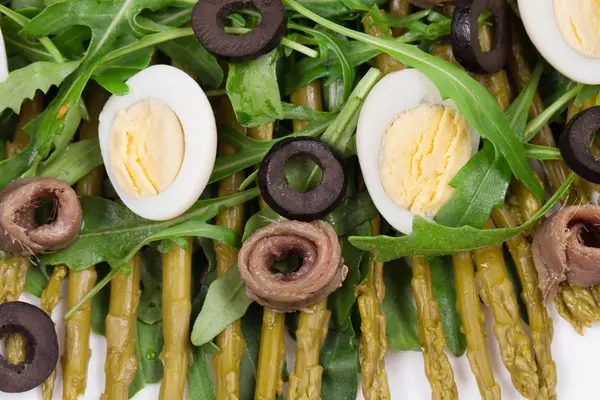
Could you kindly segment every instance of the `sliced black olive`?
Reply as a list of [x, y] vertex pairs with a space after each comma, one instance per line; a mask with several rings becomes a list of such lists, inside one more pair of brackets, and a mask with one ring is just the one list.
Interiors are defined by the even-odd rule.
[[[452, 17], [451, 40], [454, 56], [464, 68], [471, 72], [478, 73], [494, 73], [503, 69], [507, 63], [510, 47], [510, 37], [507, 4], [505, 0], [458, 0]], [[489, 8], [495, 21], [494, 30], [494, 41], [492, 49], [488, 52], [483, 52], [480, 44], [478, 19], [481, 13]]]
[[[286, 218], [304, 221], [311, 221], [319, 219], [333, 210], [343, 197], [346, 181], [345, 173], [339, 158], [329, 146], [317, 139], [304, 138], [292, 138], [283, 140], [274, 145], [265, 157], [260, 167], [259, 174], [259, 188], [264, 199], [271, 208]], [[315, 188], [304, 193], [296, 191], [287, 184], [284, 172], [286, 164], [292, 157], [306, 157], [318, 165], [322, 171], [322, 179], [320, 184]]]
[[58, 344], [54, 323], [46, 313], [39, 308], [25, 302], [8, 302], [0, 305], [0, 339], [4, 334], [17, 333], [24, 335], [27, 341], [27, 360], [19, 365], [12, 365], [0, 355], [0, 391], [8, 393], [19, 393], [28, 391], [42, 384], [50, 375], [57, 365], [59, 353]]
[[[193, 9], [191, 21], [194, 32], [201, 43], [209, 52], [216, 56], [232, 62], [240, 62], [255, 59], [271, 51], [281, 42], [287, 26], [287, 20], [284, 6], [280, 0], [199, 0]], [[261, 20], [251, 32], [241, 35], [232, 35], [225, 33], [225, 21], [228, 15], [242, 9], [252, 9], [261, 13]]]
[[567, 126], [560, 138], [559, 145], [562, 157], [568, 166], [578, 175], [591, 182], [600, 184], [600, 160], [596, 159], [591, 150], [591, 141], [594, 133], [600, 131], [600, 106], [596, 106], [585, 110], [576, 115]]

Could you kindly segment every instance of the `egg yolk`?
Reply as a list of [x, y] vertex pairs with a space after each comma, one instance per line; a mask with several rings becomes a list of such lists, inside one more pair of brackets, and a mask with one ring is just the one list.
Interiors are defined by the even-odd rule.
[[138, 198], [144, 198], [157, 195], [169, 187], [178, 175], [184, 158], [185, 142], [184, 133], [180, 120], [172, 109], [164, 102], [154, 99], [145, 99], [125, 110], [121, 110], [117, 115], [111, 129], [110, 152], [110, 166], [116, 177], [118, 184], [129, 194]]
[[472, 154], [471, 134], [470, 128], [462, 114], [456, 110], [442, 105], [423, 105], [401, 112], [390, 126], [381, 141], [379, 165], [381, 182], [386, 193], [395, 204], [418, 215], [425, 216], [434, 216], [445, 203], [451, 198], [455, 191], [449, 184], [451, 180], [470, 158]]
[[567, 42], [572, 48], [586, 57], [595, 58], [600, 58], [600, 0], [553, 0], [554, 14], [559, 28], [563, 36]]

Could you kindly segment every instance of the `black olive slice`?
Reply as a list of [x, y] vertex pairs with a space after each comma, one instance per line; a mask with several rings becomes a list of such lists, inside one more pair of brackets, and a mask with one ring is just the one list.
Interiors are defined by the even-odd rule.
[[[507, 4], [505, 0], [458, 0], [452, 17], [451, 39], [453, 54], [460, 64], [470, 72], [479, 73], [494, 73], [503, 69], [507, 63], [510, 47], [510, 37]], [[481, 13], [487, 9], [491, 11], [495, 20], [494, 34], [495, 38], [492, 49], [488, 52], [483, 52], [479, 40], [479, 30], [478, 19]]]
[[[264, 199], [271, 208], [286, 218], [304, 221], [314, 221], [324, 216], [334, 209], [341, 200], [343, 196], [346, 183], [346, 177], [340, 159], [328, 145], [318, 139], [302, 137], [285, 139], [274, 145], [265, 157], [260, 167], [259, 174], [259, 188]], [[287, 162], [294, 156], [306, 157], [318, 165], [322, 171], [322, 179], [320, 184], [315, 188], [304, 193], [298, 192], [293, 189], [287, 184], [284, 171]]]
[[17, 333], [24, 335], [27, 340], [27, 360], [19, 365], [12, 365], [0, 355], [0, 392], [11, 393], [20, 393], [28, 391], [42, 384], [50, 375], [57, 365], [59, 353], [58, 342], [54, 324], [48, 315], [38, 307], [22, 302], [8, 302], [0, 305], [0, 339], [4, 334]]
[[591, 182], [600, 184], [600, 160], [596, 159], [591, 150], [591, 143], [593, 134], [600, 130], [600, 106], [596, 106], [585, 110], [573, 117], [560, 137], [559, 146], [562, 157], [567, 165], [577, 174], [583, 178]]
[[[199, 0], [193, 9], [191, 21], [194, 32], [201, 44], [211, 53], [216, 56], [231, 62], [240, 62], [255, 59], [271, 51], [281, 42], [287, 26], [287, 20], [284, 6], [280, 0]], [[251, 32], [241, 35], [232, 35], [225, 33], [225, 20], [229, 14], [242, 9], [252, 9], [258, 11], [261, 15], [261, 20]]]

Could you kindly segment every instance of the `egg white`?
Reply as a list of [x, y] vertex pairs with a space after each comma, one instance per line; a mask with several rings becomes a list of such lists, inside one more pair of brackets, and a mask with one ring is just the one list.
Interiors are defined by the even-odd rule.
[[[99, 138], [102, 155], [108, 176], [123, 203], [135, 213], [142, 217], [153, 220], [167, 220], [177, 217], [189, 209], [197, 200], [208, 183], [215, 162], [217, 146], [217, 132], [215, 118], [210, 104], [205, 94], [195, 80], [177, 68], [166, 65], [156, 65], [145, 69], [128, 80], [129, 92], [126, 96], [112, 96], [105, 105], [99, 117]], [[184, 158], [178, 175], [169, 187], [155, 196], [144, 198], [134, 197], [118, 184], [115, 172], [111, 169], [110, 156], [111, 129], [118, 112], [128, 108], [145, 99], [155, 99], [163, 101], [175, 112], [182, 125], [185, 142]]]
[[[384, 218], [397, 230], [405, 234], [411, 234], [415, 214], [411, 211], [397, 205], [387, 194], [382, 184], [380, 176], [380, 150], [382, 138], [390, 126], [402, 111], [422, 105], [442, 105], [456, 109], [455, 103], [450, 100], [444, 100], [436, 86], [422, 73], [414, 68], [388, 74], [374, 87], [364, 102], [359, 118], [356, 137], [357, 145], [357, 151], [361, 169], [367, 189], [376, 207]], [[470, 126], [471, 133], [472, 155], [477, 152], [481, 136]]]
[[542, 56], [557, 70], [569, 78], [578, 82], [591, 85], [600, 84], [600, 60], [584, 56], [568, 44], [559, 28], [555, 17], [552, 0], [518, 0], [518, 4], [522, 21], [529, 37]]
[[1, 82], [5, 81], [8, 77], [9, 73], [5, 48], [5, 46], [1, 29], [0, 30], [0, 82]]

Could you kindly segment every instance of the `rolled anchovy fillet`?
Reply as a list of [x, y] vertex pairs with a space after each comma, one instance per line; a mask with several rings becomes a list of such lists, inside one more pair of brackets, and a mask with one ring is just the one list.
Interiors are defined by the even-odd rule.
[[[330, 225], [322, 221], [317, 221], [310, 223], [295, 221], [284, 221], [267, 226], [255, 232], [243, 245], [238, 255], [238, 265], [242, 279], [245, 281], [248, 296], [259, 303], [279, 312], [288, 312], [304, 310], [324, 299], [342, 285], [347, 273], [347, 269], [341, 256], [341, 250], [337, 235]], [[274, 261], [282, 259], [291, 254], [301, 256], [303, 265], [296, 271], [289, 273], [272, 273], [271, 268]]]
[[567, 281], [572, 284], [586, 287], [600, 284], [600, 269], [598, 265], [600, 258], [600, 231], [598, 227], [600, 223], [600, 207], [591, 205], [565, 207], [545, 221], [538, 231], [533, 243], [534, 262], [540, 278], [540, 286], [545, 300], [551, 300], [556, 296], [559, 285], [563, 282]]
[[[13, 253], [24, 255], [38, 254], [43, 252], [61, 250], [69, 246], [76, 240], [82, 225], [82, 212], [81, 205], [76, 193], [66, 182], [52, 178], [41, 177], [21, 179], [17, 180], [6, 186], [0, 193], [0, 246]], [[35, 213], [38, 200], [45, 197], [52, 197], [56, 202], [55, 218], [51, 223], [41, 225], [36, 222]]]

